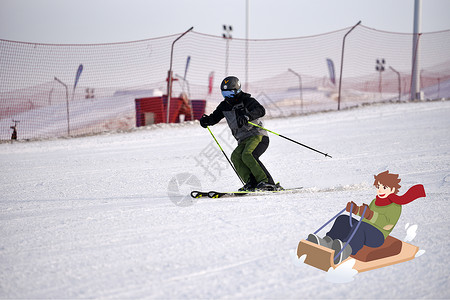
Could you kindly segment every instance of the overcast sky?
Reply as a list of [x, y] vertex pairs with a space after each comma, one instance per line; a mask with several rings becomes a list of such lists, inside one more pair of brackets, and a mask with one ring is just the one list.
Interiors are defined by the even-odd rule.
[[[222, 36], [222, 24], [233, 25], [233, 38], [246, 38], [246, 0], [120, 0], [0, 0], [0, 39], [46, 43], [102, 43], [138, 40], [180, 33], [193, 26], [196, 32]], [[361, 20], [363, 25], [385, 31], [411, 33], [413, 29], [414, 0], [249, 0], [249, 39], [264, 39], [306, 36], [329, 32], [352, 26]], [[450, 0], [422, 0], [422, 33], [450, 29]]]

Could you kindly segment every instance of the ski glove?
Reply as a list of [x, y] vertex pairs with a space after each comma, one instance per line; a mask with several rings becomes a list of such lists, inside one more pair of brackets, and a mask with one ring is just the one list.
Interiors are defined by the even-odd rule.
[[359, 211], [359, 215], [363, 215], [362, 214], [364, 210], [364, 207], [366, 207], [366, 210], [364, 216], [361, 216], [368, 220], [371, 220], [374, 214], [375, 213], [371, 210], [370, 209], [367, 204], [362, 204], [364, 205], [360, 206]]
[[[351, 207], [352, 209], [352, 213], [354, 214], [358, 214], [359, 210], [359, 208], [357, 204], [352, 201], [350, 202], [348, 202], [346, 206], [346, 211], [349, 212], [350, 212]], [[353, 204], [353, 207], [350, 206]]]
[[208, 115], [204, 114], [200, 119], [200, 124], [203, 128], [207, 128], [209, 125], [213, 125], [210, 120], [210, 117]]
[[237, 123], [239, 128], [241, 128], [243, 126], [248, 124], [249, 118], [247, 115], [240, 115], [238, 116], [237, 117]]

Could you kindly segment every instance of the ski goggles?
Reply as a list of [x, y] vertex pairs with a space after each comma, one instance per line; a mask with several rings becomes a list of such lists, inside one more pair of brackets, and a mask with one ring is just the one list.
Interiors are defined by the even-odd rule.
[[234, 98], [238, 92], [242, 91], [239, 89], [238, 91], [234, 90], [227, 90], [221, 91], [223, 97], [226, 98]]

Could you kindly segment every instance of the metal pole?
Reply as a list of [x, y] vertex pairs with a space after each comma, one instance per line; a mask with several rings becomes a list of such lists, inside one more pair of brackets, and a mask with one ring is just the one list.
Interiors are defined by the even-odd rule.
[[265, 128], [261, 126], [251, 122], [247, 122], [250, 124], [256, 127], [260, 128], [278, 136], [288, 140], [292, 142], [302, 146], [319, 153], [325, 155], [325, 157], [329, 157], [332, 158], [331, 156], [327, 154], [317, 150], [313, 148], [303, 144], [299, 142], [289, 138], [280, 134]]
[[51, 105], [51, 97], [54, 89], [52, 88], [49, 93], [49, 96], [48, 105]]
[[394, 72], [397, 74], [398, 78], [398, 84], [399, 98], [399, 102], [401, 99], [401, 77], [400, 73], [391, 66], [389, 68]]
[[170, 104], [172, 87], [172, 70], [173, 54], [174, 44], [182, 37], [194, 28], [195, 27], [192, 27], [186, 31], [173, 41], [171, 48], [170, 67], [168, 73], [167, 95], [167, 106], [166, 123], [170, 123], [169, 122]]
[[191, 98], [189, 82], [184, 78], [176, 74], [175, 73], [175, 77], [177, 77], [179, 79], [183, 80], [183, 85], [182, 89], [184, 94], [184, 83], [186, 83], [188, 92], [186, 93], [188, 102], [191, 112], [191, 117], [190, 115], [192, 122], [194, 119], [194, 114], [193, 109], [192, 102], [190, 98]]
[[439, 77], [437, 78], [438, 82], [438, 95], [437, 97], [439, 100], [440, 96], [440, 78]]
[[249, 90], [248, 89], [248, 71], [249, 47], [248, 43], [249, 35], [249, 0], [246, 0], [246, 41], [245, 48], [246, 46], [245, 55], [245, 91]]
[[418, 72], [418, 67], [419, 62], [417, 57], [418, 55], [419, 42], [421, 34], [420, 32], [417, 37], [416, 44], [413, 48], [413, 58], [411, 76], [410, 96], [410, 100], [414, 100], [418, 99], [421, 100], [420, 89], [420, 72]]
[[380, 100], [382, 97], [382, 74], [380, 70], [379, 72], [379, 88]]
[[68, 90], [68, 86], [56, 77], [54, 77], [54, 81], [55, 80], [64, 86], [66, 90], [66, 98], [67, 116], [67, 128], [68, 136], [70, 136], [70, 124], [69, 109]]
[[226, 61], [225, 76], [226, 77], [228, 76], [228, 72], [229, 56], [229, 40], [227, 37], [226, 42]]
[[344, 50], [345, 48], [345, 40], [347, 36], [354, 28], [360, 24], [361, 24], [361, 21], [360, 21], [350, 29], [345, 35], [343, 39], [342, 50], [341, 57], [340, 76], [339, 84], [338, 101], [338, 110], [340, 110], [341, 94], [342, 77], [343, 69]]
[[420, 80], [419, 71], [420, 67], [419, 62], [419, 41], [421, 33], [420, 34], [421, 28], [421, 10], [422, 4], [421, 0], [415, 0], [414, 11], [414, 16], [413, 39], [413, 45], [412, 49], [413, 51], [412, 55], [413, 59], [412, 63], [411, 86], [410, 96], [411, 100], [417, 99], [421, 100], [420, 89]]
[[385, 66], [384, 68], [385, 63], [385, 59], [383, 58], [381, 59], [377, 59], [376, 61], [376, 65], [375, 70], [379, 72], [379, 86], [380, 100], [382, 97], [382, 72], [386, 71], [385, 70]]
[[300, 96], [301, 104], [301, 112], [303, 115], [303, 104], [302, 87], [302, 79], [300, 75], [301, 74], [296, 73], [296, 72], [289, 68], [288, 67], [288, 71], [292, 73], [298, 77], [299, 79]]
[[223, 38], [226, 39], [226, 53], [225, 72], [225, 77], [229, 76], [228, 75], [229, 56], [229, 42], [232, 37], [231, 33], [232, 31], [232, 26], [230, 25], [223, 25], [223, 31], [224, 29]]

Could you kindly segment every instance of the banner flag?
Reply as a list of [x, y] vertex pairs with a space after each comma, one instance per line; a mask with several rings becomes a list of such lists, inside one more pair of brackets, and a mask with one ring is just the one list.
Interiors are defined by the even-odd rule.
[[211, 95], [213, 87], [214, 73], [215, 72], [211, 72], [209, 75], [208, 90], [208, 95]]
[[334, 84], [336, 83], [335, 77], [335, 73], [334, 64], [332, 60], [328, 58], [326, 59], [327, 63], [330, 77], [331, 82]]
[[80, 64], [77, 71], [74, 85], [74, 91], [76, 87], [79, 79], [83, 70], [83, 66], [84, 65]]

